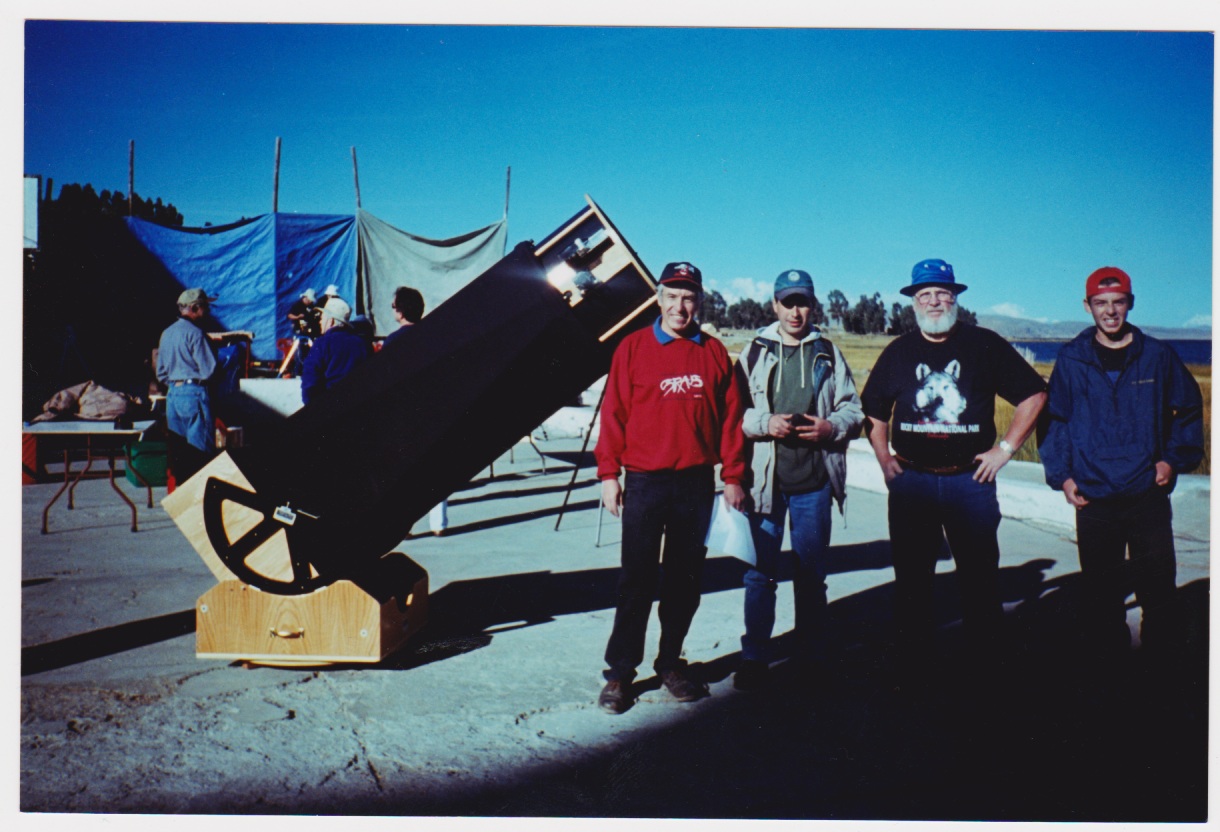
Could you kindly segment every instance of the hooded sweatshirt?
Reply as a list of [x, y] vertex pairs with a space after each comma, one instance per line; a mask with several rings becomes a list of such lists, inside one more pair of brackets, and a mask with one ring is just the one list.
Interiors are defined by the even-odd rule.
[[846, 464], [845, 452], [849, 442], [859, 434], [864, 415], [851, 371], [838, 348], [813, 327], [799, 345], [802, 358], [799, 373], [779, 372], [782, 343], [778, 321], [759, 330], [753, 342], [745, 349], [737, 366], [737, 372], [751, 394], [743, 419], [743, 432], [752, 445], [752, 479], [751, 492], [756, 512], [767, 514], [771, 512], [776, 480], [776, 463], [775, 443], [768, 431], [770, 416], [779, 411], [772, 406], [772, 392], [803, 385], [810, 389], [810, 414], [828, 420], [833, 428], [831, 436], [819, 446], [830, 486], [842, 513], [845, 496]]

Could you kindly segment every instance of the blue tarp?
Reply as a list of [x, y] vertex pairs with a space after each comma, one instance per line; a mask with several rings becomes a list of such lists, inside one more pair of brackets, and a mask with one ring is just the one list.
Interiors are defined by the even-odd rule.
[[361, 210], [358, 215], [269, 214], [223, 227], [184, 229], [168, 228], [133, 217], [125, 220], [134, 237], [160, 261], [182, 288], [200, 287], [218, 299], [213, 305], [213, 314], [224, 330], [244, 330], [254, 332], [252, 356], [266, 360], [279, 358], [276, 341], [292, 334], [285, 314], [307, 287], [319, 294], [330, 284], [338, 285], [340, 295], [359, 313], [372, 317], [377, 333], [384, 335], [396, 327], [388, 305], [398, 285], [410, 285], [423, 292], [429, 311], [503, 257], [506, 244], [506, 221], [446, 240], [429, 240], [397, 229]]

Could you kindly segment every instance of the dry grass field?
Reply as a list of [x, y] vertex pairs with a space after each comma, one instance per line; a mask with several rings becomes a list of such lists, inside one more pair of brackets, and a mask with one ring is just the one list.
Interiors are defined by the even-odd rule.
[[[831, 338], [843, 354], [854, 375], [858, 386], [862, 389], [870, 371], [884, 347], [892, 340], [892, 336], [876, 335], [857, 335], [845, 333], [835, 333]], [[1194, 473], [1210, 475], [1211, 423], [1211, 367], [1207, 365], [1188, 365], [1200, 386], [1204, 402], [1204, 441], [1205, 453], [1203, 461]], [[735, 357], [748, 345], [753, 336], [752, 332], [741, 330], [723, 330], [718, 335]], [[1011, 421], [1014, 407], [1001, 399], [997, 399], [996, 414], [997, 434], [1002, 435]], [[1014, 459], [1036, 462], [1040, 461], [1035, 441], [1031, 439], [1020, 448]], [[1045, 379], [1049, 379], [1054, 363], [1036, 363], [1035, 368]]]

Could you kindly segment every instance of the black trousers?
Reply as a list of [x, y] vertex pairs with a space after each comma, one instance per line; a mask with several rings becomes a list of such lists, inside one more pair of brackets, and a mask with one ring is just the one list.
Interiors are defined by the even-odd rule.
[[660, 643], [654, 669], [659, 673], [680, 667], [683, 643], [701, 599], [701, 575], [706, 553], [705, 542], [714, 498], [713, 468], [698, 467], [677, 471], [627, 472], [623, 495], [621, 564], [615, 620], [605, 655], [605, 678], [630, 682], [643, 659], [647, 626], [654, 597], [659, 597]]
[[1130, 648], [1130, 633], [1126, 623], [1125, 598], [1133, 591], [1142, 609], [1141, 642], [1153, 649], [1172, 645], [1176, 638], [1176, 559], [1172, 529], [1172, 512], [1168, 488], [1157, 487], [1138, 496], [1091, 501], [1077, 512], [1076, 520], [1079, 556], [1084, 590], [1084, 633], [1093, 646], [1107, 652]]

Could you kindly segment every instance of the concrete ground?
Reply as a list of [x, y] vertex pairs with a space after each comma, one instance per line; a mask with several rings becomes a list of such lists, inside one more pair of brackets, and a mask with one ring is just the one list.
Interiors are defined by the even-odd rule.
[[[579, 439], [541, 441], [549, 473], [529, 447], [521, 446], [451, 498], [449, 534], [431, 537], [424, 518], [401, 548], [430, 573], [432, 616], [428, 628], [381, 666], [283, 669], [195, 659], [193, 603], [216, 581], [161, 508], [140, 508], [140, 532], [129, 532], [129, 514], [104, 481], [83, 482], [74, 511], [55, 505], [46, 537], [39, 533], [39, 515], [55, 484], [22, 488], [20, 809], [28, 812], [1019, 820], [1203, 820], [1206, 816], [1207, 735], [1208, 479], [1188, 478], [1175, 497], [1180, 591], [1189, 637], [1181, 654], [1159, 663], [1139, 650], [1109, 666], [1086, 662], [1073, 640], [1078, 584], [1075, 547], [1057, 495], [1039, 484], [1039, 472], [1013, 464], [1003, 474], [1002, 585], [1011, 639], [1008, 660], [991, 674], [961, 656], [953, 564], [943, 561], [937, 587], [941, 625], [939, 654], [918, 679], [898, 675], [888, 656], [893, 588], [883, 498], [868, 452], [854, 450], [846, 518], [835, 518], [829, 583], [839, 660], [833, 672], [809, 685], [777, 668], [774, 688], [749, 694], [731, 688], [741, 632], [742, 562], [709, 554], [703, 600], [686, 644], [687, 658], [709, 686], [710, 697], [688, 705], [675, 702], [645, 673], [636, 707], [615, 718], [596, 708], [603, 652], [613, 615], [620, 526], [607, 514], [597, 546], [598, 488], [587, 456], [558, 532], [555, 520], [580, 449]], [[790, 586], [781, 586], [777, 646], [782, 659], [792, 618]]]

